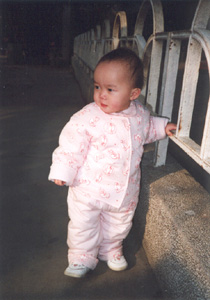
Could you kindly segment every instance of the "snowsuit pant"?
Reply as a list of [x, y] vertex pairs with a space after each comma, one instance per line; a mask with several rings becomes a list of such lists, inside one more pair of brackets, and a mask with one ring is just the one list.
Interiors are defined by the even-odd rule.
[[100, 201], [87, 198], [82, 192], [70, 188], [68, 195], [68, 211], [70, 219], [68, 227], [67, 243], [69, 248], [68, 255], [68, 259], [69, 263], [82, 264], [93, 270], [98, 263], [98, 259], [106, 261], [110, 259], [115, 255], [119, 253], [122, 254], [122, 243], [128, 234], [132, 226], [132, 221], [136, 207], [137, 201], [134, 203], [116, 208]]

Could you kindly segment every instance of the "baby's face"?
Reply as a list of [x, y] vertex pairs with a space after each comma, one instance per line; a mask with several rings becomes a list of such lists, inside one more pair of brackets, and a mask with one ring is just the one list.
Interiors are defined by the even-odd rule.
[[98, 65], [95, 70], [94, 75], [94, 100], [97, 105], [101, 108], [101, 110], [108, 114], [122, 111], [126, 109], [130, 106], [130, 101], [134, 100], [132, 94], [133, 89], [132, 82], [128, 69], [125, 64], [115, 61], [117, 62], [103, 62]]

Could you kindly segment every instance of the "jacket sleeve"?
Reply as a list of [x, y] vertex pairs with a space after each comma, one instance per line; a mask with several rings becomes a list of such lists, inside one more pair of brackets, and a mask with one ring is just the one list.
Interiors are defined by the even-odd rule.
[[52, 158], [52, 163], [48, 179], [52, 181], [56, 179], [61, 180], [66, 182], [66, 185], [73, 186], [74, 179], [77, 173], [79, 168], [82, 166], [87, 155], [90, 140], [90, 136], [88, 134], [86, 127], [85, 122], [81, 120], [82, 119], [77, 116], [75, 114], [65, 126], [62, 131], [59, 138], [59, 147], [54, 150]]
[[145, 143], [146, 144], [154, 142], [158, 140], [164, 139], [166, 137], [165, 128], [169, 120], [167, 118], [152, 116], [150, 116], [149, 119], [149, 125], [147, 128], [147, 133]]

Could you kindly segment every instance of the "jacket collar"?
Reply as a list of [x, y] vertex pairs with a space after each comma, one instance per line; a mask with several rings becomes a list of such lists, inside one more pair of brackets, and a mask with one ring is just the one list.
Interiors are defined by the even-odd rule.
[[136, 116], [137, 111], [136, 106], [136, 102], [134, 99], [132, 102], [131, 100], [130, 106], [125, 110], [121, 112], [116, 113], [112, 113], [111, 115], [120, 116], [128, 117], [132, 117]]

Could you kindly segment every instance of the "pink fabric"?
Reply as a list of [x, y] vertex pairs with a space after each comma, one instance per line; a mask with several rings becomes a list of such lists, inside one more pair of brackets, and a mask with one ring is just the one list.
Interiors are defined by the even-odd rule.
[[75, 187], [86, 193], [86, 198], [93, 198], [118, 208], [122, 205], [123, 201], [131, 202], [136, 200], [139, 193], [140, 171], [139, 166], [143, 152], [143, 145], [161, 139], [165, 138], [165, 127], [168, 121], [166, 118], [152, 117], [144, 107], [136, 101], [132, 101], [129, 108], [121, 113], [109, 114], [104, 113], [95, 103], [89, 104], [71, 118], [62, 131], [59, 140], [59, 147], [53, 152], [53, 162], [49, 176], [49, 180], [58, 179], [65, 181], [71, 187]]
[[122, 242], [126, 237], [132, 225], [132, 220], [138, 200], [140, 185], [140, 165], [144, 144], [165, 138], [165, 127], [168, 121], [166, 118], [150, 116], [149, 112], [137, 101], [132, 101], [128, 109], [120, 113], [106, 114], [94, 103], [89, 104], [71, 118], [62, 131], [59, 140], [59, 147], [53, 152], [53, 161], [49, 176], [49, 180], [59, 179], [64, 181], [69, 185], [68, 204], [70, 221], [68, 228], [68, 236], [67, 241], [69, 248], [68, 256], [69, 262], [83, 264], [90, 268], [94, 269], [98, 261], [97, 257], [103, 260], [108, 260], [117, 253], [122, 253]]
[[83, 264], [91, 269], [95, 268], [98, 262], [97, 256], [101, 260], [106, 261], [110, 259], [117, 253], [122, 253], [122, 242], [126, 237], [131, 229], [133, 216], [136, 208], [136, 206], [124, 206], [121, 208], [116, 208], [97, 200], [92, 199], [88, 201], [84, 193], [77, 190], [73, 188], [69, 190], [68, 199], [69, 214], [70, 220], [68, 227], [67, 243], [69, 247], [68, 256], [69, 263], [73, 262], [79, 264]]

